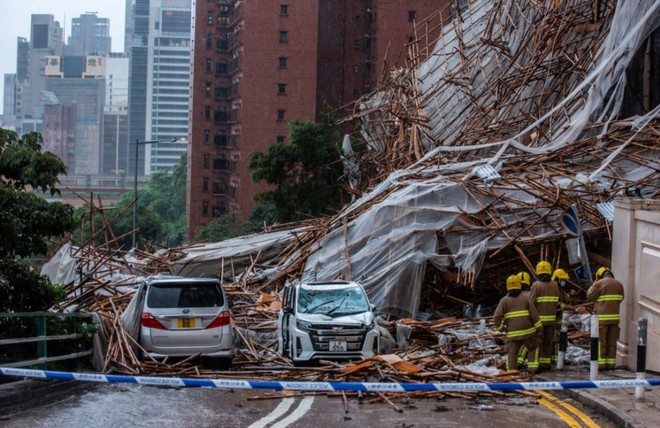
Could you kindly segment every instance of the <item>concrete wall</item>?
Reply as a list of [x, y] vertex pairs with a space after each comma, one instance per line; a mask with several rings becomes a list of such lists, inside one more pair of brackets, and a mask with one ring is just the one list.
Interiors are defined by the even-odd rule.
[[626, 198], [615, 201], [613, 233], [612, 268], [613, 274], [624, 284], [625, 294], [621, 316], [621, 334], [618, 345], [617, 364], [626, 366], [633, 370], [636, 369], [637, 347], [637, 325], [640, 318], [648, 319], [647, 370], [660, 372], [660, 335], [660, 201], [656, 200]]

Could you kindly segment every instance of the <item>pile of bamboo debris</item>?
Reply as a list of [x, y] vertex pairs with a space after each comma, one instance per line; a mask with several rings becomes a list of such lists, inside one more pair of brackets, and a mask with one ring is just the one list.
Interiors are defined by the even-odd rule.
[[[473, 328], [472, 321], [459, 318], [467, 307], [483, 306], [485, 313], [503, 295], [505, 278], [522, 270], [534, 271], [533, 267], [541, 258], [570, 271], [581, 264], [570, 250], [576, 238], [560, 221], [569, 208], [578, 213], [590, 263], [610, 265], [612, 202], [619, 197], [660, 197], [660, 135], [659, 106], [645, 104], [640, 116], [624, 117], [625, 71], [660, 15], [660, 6], [654, 1], [620, 2], [603, 0], [473, 1], [449, 23], [446, 10], [418, 24], [407, 67], [388, 73], [379, 91], [361, 100], [354, 114], [345, 121], [360, 121], [358, 138], [364, 141], [369, 150], [356, 155], [344, 144], [344, 157], [355, 200], [335, 216], [308, 221], [303, 229], [291, 229], [291, 238], [283, 250], [263, 261], [261, 249], [253, 252], [239, 273], [230, 255], [214, 263], [204, 274], [223, 278], [234, 303], [234, 324], [241, 343], [237, 352], [236, 369], [222, 375], [315, 380], [360, 379], [407, 381], [486, 380], [489, 376], [466, 372], [463, 366], [487, 358], [497, 368], [503, 339], [487, 328], [473, 340], [488, 340], [492, 347], [471, 348], [463, 342], [439, 345], [439, 338], [449, 329]], [[299, 369], [275, 352], [274, 323], [278, 303], [277, 294], [287, 282], [315, 278], [322, 281], [339, 277], [360, 280], [379, 309], [398, 323], [412, 327], [409, 345], [357, 365], [329, 363], [317, 369]], [[206, 377], [210, 373], [189, 361], [172, 364], [138, 361], [135, 343], [124, 332], [119, 318], [130, 297], [124, 287], [136, 285], [138, 276], [161, 272], [180, 273], [176, 264], [191, 246], [159, 252], [137, 251], [129, 256], [116, 248], [110, 219], [93, 235], [106, 237], [106, 245], [84, 243], [71, 252], [78, 261], [79, 280], [70, 285], [70, 298], [60, 306], [100, 312], [109, 338], [104, 370]], [[578, 305], [589, 282], [588, 278], [571, 277]], [[582, 332], [571, 332], [577, 342], [585, 338]]]

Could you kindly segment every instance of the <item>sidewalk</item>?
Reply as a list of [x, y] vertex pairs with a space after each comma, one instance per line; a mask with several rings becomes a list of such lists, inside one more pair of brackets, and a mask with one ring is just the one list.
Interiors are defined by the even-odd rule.
[[[657, 427], [660, 423], [660, 387], [645, 388], [644, 399], [638, 402], [635, 398], [635, 388], [572, 389], [563, 391], [565, 394], [600, 413], [618, 426], [628, 428]], [[535, 376], [535, 381], [558, 381], [589, 380], [589, 366], [565, 366], [563, 370], [552, 369]], [[619, 380], [636, 379], [636, 374], [626, 369], [618, 369], [613, 371], [600, 371], [597, 380]], [[648, 373], [646, 378], [650, 379], [659, 377]]]

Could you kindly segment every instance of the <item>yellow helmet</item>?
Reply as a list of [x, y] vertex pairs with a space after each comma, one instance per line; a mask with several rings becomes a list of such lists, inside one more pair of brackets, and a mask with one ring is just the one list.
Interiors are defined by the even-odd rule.
[[609, 276], [612, 276], [612, 274], [610, 270], [606, 267], [602, 266], [604, 267], [601, 267], [596, 271], [595, 278], [596, 281], [600, 280], [604, 276], [607, 274], [609, 274]]
[[520, 279], [521, 285], [524, 284], [528, 286], [530, 285], [531, 278], [529, 274], [525, 271], [521, 271], [518, 275], [519, 279]]
[[507, 291], [518, 290], [522, 289], [521, 288], [521, 283], [519, 275], [510, 275], [507, 279], [506, 283], [507, 289]]
[[549, 262], [545, 261], [539, 261], [536, 267], [536, 275], [546, 274], [551, 275], [552, 273], [552, 268]]
[[569, 277], [568, 273], [564, 270], [560, 268], [559, 268], [554, 271], [554, 272], [552, 276], [552, 280], [554, 281], [561, 280], [567, 280], [570, 278]]

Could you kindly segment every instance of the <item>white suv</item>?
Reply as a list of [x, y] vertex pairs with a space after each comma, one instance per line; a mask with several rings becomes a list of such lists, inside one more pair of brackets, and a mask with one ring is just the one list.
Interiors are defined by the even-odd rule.
[[358, 282], [348, 281], [331, 281], [327, 282], [305, 282], [286, 286], [283, 295], [282, 306], [278, 318], [278, 338], [279, 352], [290, 357], [295, 364], [320, 359], [350, 359], [364, 357], [369, 358], [377, 353], [378, 347], [379, 329], [375, 322], [373, 309], [362, 286]]

